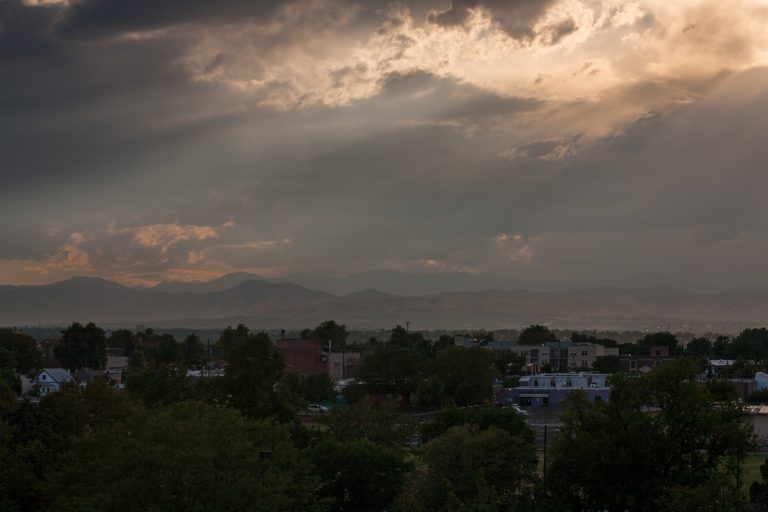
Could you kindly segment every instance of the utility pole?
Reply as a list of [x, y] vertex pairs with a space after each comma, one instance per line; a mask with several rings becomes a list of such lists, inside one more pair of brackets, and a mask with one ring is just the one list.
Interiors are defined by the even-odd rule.
[[410, 322], [411, 321], [406, 321], [406, 333], [409, 334]]
[[546, 423], [544, 426], [544, 448], [543, 471], [543, 475], [544, 479], [546, 479], [547, 467], [547, 444], [548, 430], [548, 426]]

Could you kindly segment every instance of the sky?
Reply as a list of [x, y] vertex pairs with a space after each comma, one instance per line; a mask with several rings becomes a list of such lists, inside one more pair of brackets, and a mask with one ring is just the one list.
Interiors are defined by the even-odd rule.
[[530, 288], [560, 284], [591, 285], [648, 274], [727, 287], [768, 281], [768, 0], [294, 0], [0, 0], [0, 284], [41, 284], [76, 276], [97, 276], [131, 285], [150, 285], [165, 280], [203, 280], [239, 270], [275, 277], [297, 274], [344, 275], [378, 268], [415, 273], [464, 273], [513, 279]]

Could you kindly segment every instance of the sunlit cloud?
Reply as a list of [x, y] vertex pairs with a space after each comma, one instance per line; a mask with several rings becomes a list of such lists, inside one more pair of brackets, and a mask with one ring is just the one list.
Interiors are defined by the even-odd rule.
[[[342, 274], [383, 267], [421, 273], [475, 272], [538, 281], [589, 279], [667, 263], [649, 254], [656, 238], [673, 241], [678, 261], [707, 260], [698, 266], [678, 264], [675, 272], [695, 271], [708, 280], [724, 246], [765, 253], [763, 204], [767, 91], [768, 2], [752, 0], [639, 0], [443, 1], [327, 0], [194, 2], [194, 10], [172, 0], [141, 10], [129, 2], [14, 0], [15, 9], [0, 11], [0, 92], [5, 100], [0, 126], [10, 127], [0, 138], [0, 215], [0, 282], [37, 282], [82, 274], [146, 284], [169, 279], [206, 279], [239, 269], [264, 275]], [[751, 260], [736, 266], [746, 276], [760, 271], [762, 265]], [[617, 262], [606, 248], [623, 252], [619, 239], [631, 246]], [[748, 258], [735, 250], [729, 258]]]

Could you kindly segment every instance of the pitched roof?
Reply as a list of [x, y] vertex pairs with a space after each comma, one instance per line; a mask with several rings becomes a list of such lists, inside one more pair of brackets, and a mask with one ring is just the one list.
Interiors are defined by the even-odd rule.
[[61, 368], [44, 368], [43, 371], [47, 373], [57, 382], [62, 383], [71, 381], [72, 377], [69, 371], [65, 369]]

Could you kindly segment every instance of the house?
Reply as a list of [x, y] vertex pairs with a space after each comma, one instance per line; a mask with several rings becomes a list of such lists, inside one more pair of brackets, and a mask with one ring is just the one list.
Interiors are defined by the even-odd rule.
[[760, 391], [768, 389], [768, 373], [762, 372], [758, 372], [755, 374], [756, 390]]
[[523, 406], [547, 406], [563, 402], [570, 392], [577, 390], [583, 392], [589, 400], [598, 401], [609, 400], [611, 392], [608, 382], [609, 374], [581, 373], [544, 373], [532, 376], [521, 377], [518, 386], [514, 388], [504, 388], [497, 396], [497, 402], [504, 404], [517, 404]]
[[41, 398], [51, 393], [59, 391], [64, 384], [72, 381], [73, 378], [69, 370], [61, 368], [45, 368], [32, 379], [33, 389], [37, 390], [38, 394]]
[[123, 384], [123, 375], [129, 365], [129, 357], [122, 355], [111, 355], [108, 351], [107, 356], [107, 364], [104, 374], [109, 377], [115, 384], [119, 386]]

